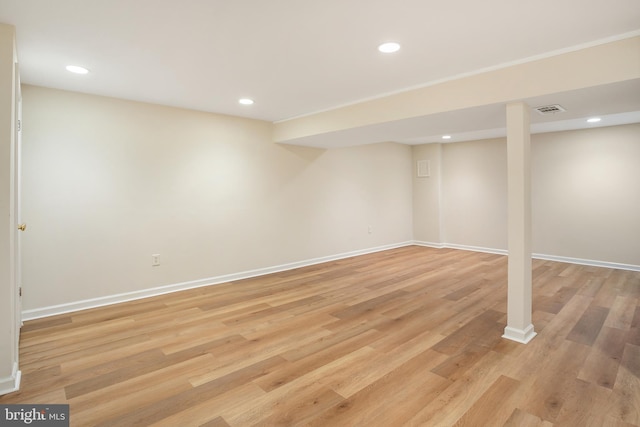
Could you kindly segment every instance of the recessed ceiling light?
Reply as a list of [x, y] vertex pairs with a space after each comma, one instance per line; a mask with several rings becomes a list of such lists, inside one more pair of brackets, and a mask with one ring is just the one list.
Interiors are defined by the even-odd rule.
[[590, 118], [586, 121], [589, 123], [596, 123], [601, 121], [601, 118], [597, 117], [592, 117], [594, 118]]
[[451, 135], [443, 135], [442, 138], [443, 139], [447, 140], [452, 138]]
[[400, 48], [400, 44], [395, 42], [388, 42], [382, 44], [378, 46], [378, 50], [381, 52], [386, 53], [392, 53], [398, 51]]
[[67, 67], [66, 65], [66, 70], [73, 73], [80, 74], [86, 74], [90, 71], [88, 69], [80, 66], [72, 65], [68, 65]]
[[240, 98], [238, 102], [243, 105], [250, 105], [254, 104], [254, 101], [252, 99], [246, 98]]

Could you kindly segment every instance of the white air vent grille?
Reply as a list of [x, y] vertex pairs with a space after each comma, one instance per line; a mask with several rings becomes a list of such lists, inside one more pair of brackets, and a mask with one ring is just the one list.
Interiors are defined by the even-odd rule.
[[550, 105], [542, 106], [534, 108], [535, 111], [542, 115], [554, 114], [564, 112], [567, 110], [560, 105], [556, 104], [553, 105]]

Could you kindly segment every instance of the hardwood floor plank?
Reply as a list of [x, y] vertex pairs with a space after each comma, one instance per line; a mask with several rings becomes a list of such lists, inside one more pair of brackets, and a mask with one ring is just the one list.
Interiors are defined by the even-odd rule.
[[377, 352], [366, 346], [330, 362], [283, 385], [272, 390], [267, 394], [259, 398], [248, 401], [244, 401], [237, 405], [222, 410], [221, 415], [232, 425], [245, 425], [260, 424], [261, 418], [271, 416], [280, 404], [293, 399], [299, 399], [301, 395], [305, 398], [310, 398], [321, 390], [331, 389], [330, 384], [338, 381], [351, 373], [356, 368], [364, 365], [375, 357]]
[[114, 319], [67, 330], [55, 335], [49, 334], [43, 334], [26, 341], [23, 345], [25, 356], [34, 353], [46, 352], [58, 348], [62, 347], [69, 351], [77, 350], [87, 348], [107, 342], [111, 342], [134, 335], [140, 335], [137, 331], [133, 332], [133, 320], [129, 318], [124, 318], [120, 319]]
[[105, 366], [97, 370], [96, 375], [81, 381], [70, 384], [65, 387], [65, 392], [68, 399], [123, 381], [137, 375], [160, 369], [168, 365], [165, 355], [160, 350], [154, 349], [128, 358], [126, 365], [123, 364], [121, 360], [106, 363]]
[[340, 319], [346, 319], [358, 316], [373, 311], [380, 312], [387, 309], [390, 304], [392, 306], [398, 304], [398, 298], [407, 298], [409, 294], [408, 292], [401, 290], [395, 290], [395, 291], [383, 294], [352, 305], [347, 308], [331, 313], [331, 315]]
[[101, 389], [84, 394], [68, 400], [74, 409], [74, 418], [85, 412], [91, 416], [95, 417], [97, 412], [102, 412], [108, 415], [112, 415], [127, 412], [127, 408], [141, 407], [152, 403], [157, 400], [191, 389], [192, 385], [188, 382], [188, 377], [203, 370], [209, 364], [213, 363], [213, 356], [209, 354], [204, 354], [166, 368], [159, 371], [155, 371], [134, 377]]
[[506, 323], [506, 300], [502, 298], [496, 298], [497, 288], [477, 292], [475, 296], [479, 300], [470, 300], [464, 299], [459, 301], [453, 308], [457, 312], [454, 316], [442, 321], [437, 325], [433, 325], [430, 329], [434, 331], [447, 336], [455, 333], [459, 333], [458, 329], [467, 324], [475, 318], [482, 316], [485, 312], [490, 310], [492, 314]]
[[126, 414], [111, 418], [107, 418], [102, 422], [98, 423], [97, 426], [121, 425], [136, 425], [152, 423], [184, 410], [191, 406], [212, 398], [250, 381], [271, 371], [286, 360], [276, 356], [233, 372], [225, 376], [185, 391], [157, 401], [151, 404], [134, 410]]
[[553, 427], [553, 424], [545, 420], [516, 408], [512, 413], [508, 420], [503, 424], [503, 427]]
[[548, 421], [555, 422], [565, 401], [570, 394], [574, 392], [571, 387], [581, 368], [588, 353], [584, 345], [567, 340], [562, 342], [556, 352], [547, 359], [536, 376], [524, 379], [522, 383], [530, 389], [518, 406], [519, 408]]
[[291, 338], [285, 335], [281, 335], [277, 338], [264, 340], [258, 339], [250, 340], [231, 349], [226, 348], [214, 354], [216, 362], [207, 372], [190, 378], [190, 382], [195, 386], [201, 385], [230, 374], [239, 369], [244, 369], [267, 358], [278, 356], [283, 352], [295, 347], [297, 345], [304, 345], [315, 340], [319, 337], [328, 335], [326, 331], [322, 330], [317, 330], [312, 332], [308, 331], [299, 332]]
[[270, 318], [274, 316], [279, 317], [290, 317], [291, 315], [290, 310], [313, 302], [324, 301], [325, 299], [319, 295], [311, 296], [276, 306], [267, 305], [267, 307], [258, 309], [245, 314], [235, 314], [222, 319], [222, 323], [228, 326], [233, 326], [252, 322], [261, 321], [266, 318]]
[[[570, 392], [564, 402], [556, 421], [556, 425], [589, 426], [599, 426], [610, 425], [606, 421], [606, 417], [608, 413], [608, 391], [595, 384], [580, 380], [580, 379], [571, 380], [571, 385], [567, 388]], [[585, 406], [592, 409], [588, 411], [584, 410]]]
[[605, 416], [604, 419], [605, 419], [603, 424], [595, 424], [591, 422], [587, 423], [587, 427], [598, 427], [602, 426], [613, 427], [637, 427], [637, 424], [631, 424], [614, 418], [610, 416]]
[[479, 398], [470, 409], [463, 414], [454, 424], [455, 427], [484, 425], [484, 426], [504, 424], [513, 411], [509, 402], [510, 398], [516, 391], [520, 385], [519, 381], [510, 378], [503, 375], [498, 378]]
[[613, 389], [616, 379], [618, 370], [623, 354], [625, 348], [627, 333], [621, 330], [604, 326], [585, 362], [578, 376], [579, 379], [599, 385], [606, 388]]
[[538, 335], [527, 346], [501, 338], [506, 322], [507, 258], [499, 255], [465, 251], [408, 246], [262, 276], [26, 322], [20, 341], [22, 389], [0, 397], [0, 403], [69, 403], [72, 426], [118, 425], [195, 426], [302, 425], [439, 427], [457, 425], [490, 426], [607, 426], [640, 427], [640, 273], [533, 259], [533, 321]]
[[585, 296], [594, 297], [598, 294], [605, 282], [606, 278], [602, 277], [593, 277], [588, 280], [582, 285], [578, 291], [578, 293]]
[[331, 407], [344, 401], [344, 398], [331, 389], [324, 387], [317, 389], [311, 389], [286, 395], [281, 398], [276, 400], [262, 411], [258, 411], [255, 407], [248, 411], [243, 413], [241, 417], [233, 418], [229, 421], [231, 425], [240, 427], [250, 425], [275, 426], [304, 425], [309, 425], [321, 415], [326, 409]]
[[633, 319], [636, 307], [640, 304], [638, 298], [623, 296], [617, 296], [612, 304], [610, 312], [604, 324], [609, 327], [625, 330], [629, 330]]
[[622, 270], [615, 269], [609, 274], [599, 292], [594, 296], [594, 305], [605, 307], [611, 307], [618, 295], [622, 295], [622, 292], [626, 278], [626, 273]]
[[[92, 426], [100, 423], [107, 419], [114, 419], [118, 417], [125, 417], [129, 414], [163, 399], [169, 399], [173, 396], [192, 390], [192, 386], [183, 378], [167, 378], [160, 381], [153, 381], [148, 374], [145, 378], [149, 380], [149, 384], [154, 384], [157, 389], [149, 389], [150, 385], [146, 385], [142, 388], [128, 389], [121, 386], [112, 386], [94, 393], [83, 395], [78, 398], [69, 399], [69, 403], [74, 409], [72, 413], [73, 425], [84, 426]], [[140, 381], [124, 381], [122, 384], [139, 386]]]
[[[572, 282], [571, 278], [563, 277], [555, 275], [547, 275], [544, 280], [540, 280], [540, 279], [534, 276], [533, 280], [533, 284], [537, 289], [537, 294], [545, 297], [552, 298], [557, 295], [562, 289], [567, 288], [572, 288]], [[576, 290], [577, 293], [580, 290]]]
[[562, 287], [553, 296], [549, 297], [542, 295], [533, 299], [533, 309], [538, 310], [545, 311], [553, 314], [557, 314], [577, 292], [578, 288]]
[[[209, 351], [219, 346], [229, 347], [246, 343], [246, 338], [225, 327], [221, 326], [215, 322], [204, 322], [205, 327], [194, 330], [188, 330], [183, 333], [173, 334], [173, 338], [167, 339], [166, 335], [162, 340], [153, 340], [154, 345], [160, 348], [163, 353], [168, 356], [191, 350], [195, 348], [205, 349]], [[164, 344], [169, 340], [170, 344]]]
[[447, 336], [447, 338], [439, 342], [434, 346], [434, 350], [450, 355], [456, 354], [473, 340], [479, 340], [485, 338], [485, 334], [492, 334], [500, 338], [504, 328], [501, 330], [496, 322], [503, 317], [503, 313], [497, 312], [493, 310], [488, 310], [472, 319], [462, 326], [458, 328], [455, 332]]
[[621, 284], [620, 295], [630, 297], [628, 298], [636, 299], [640, 298], [640, 277], [632, 271], [624, 271], [624, 278]]
[[207, 399], [197, 404], [190, 405], [184, 410], [171, 415], [149, 425], [157, 427], [196, 426], [216, 425], [231, 426], [221, 414], [224, 410], [238, 406], [246, 401], [253, 401], [259, 399], [266, 393], [253, 383], [247, 383], [210, 399]]
[[[345, 426], [370, 425], [401, 425], [422, 408], [450, 384], [448, 380], [432, 375], [421, 375], [422, 372], [437, 363], [441, 356], [431, 351], [427, 351], [407, 361], [374, 382], [363, 388], [342, 402], [327, 410], [311, 422], [308, 426], [316, 426], [341, 425]], [[396, 390], [394, 394], [389, 394], [388, 390]], [[385, 401], [385, 406], [379, 405], [380, 401]]]
[[27, 322], [21, 329], [21, 334], [26, 335], [35, 336], [37, 331], [40, 331], [46, 328], [50, 332], [56, 327], [61, 325], [66, 326], [72, 323], [71, 317], [65, 316], [50, 316], [50, 317], [33, 320]]
[[[559, 367], [549, 366], [549, 361], [567, 341], [566, 337], [577, 321], [590, 305], [592, 298], [576, 295], [567, 304], [552, 320], [541, 333], [524, 348], [520, 346], [513, 351], [514, 360], [505, 366], [505, 375], [523, 381], [533, 378], [543, 372], [550, 371], [555, 372]], [[585, 346], [585, 353], [590, 352], [591, 348]], [[583, 354], [586, 359], [588, 354]]]
[[[383, 352], [389, 352], [406, 342], [411, 340], [418, 336], [427, 332], [432, 324], [432, 320], [435, 315], [442, 314], [446, 317], [454, 315], [453, 313], [441, 311], [437, 309], [433, 310], [423, 309], [417, 309], [413, 311], [397, 317], [390, 316], [392, 321], [376, 326], [376, 330], [381, 332], [381, 337], [374, 342], [370, 344], [371, 347]], [[436, 341], [444, 339], [444, 336], [437, 334], [429, 333], [429, 336], [435, 337]]]
[[329, 336], [321, 336], [314, 341], [302, 347], [297, 347], [281, 353], [282, 357], [292, 362], [307, 358], [310, 356], [329, 350], [337, 354], [354, 346], [354, 350], [360, 343], [360, 346], [368, 345], [374, 342], [382, 336], [378, 330], [369, 328], [354, 328], [342, 330]]
[[57, 352], [52, 355], [50, 351], [31, 353], [24, 352], [24, 358], [21, 358], [21, 362], [31, 367], [33, 371], [38, 371], [53, 367], [58, 367], [62, 372], [62, 365], [66, 366], [75, 371], [85, 369], [88, 367], [104, 363], [105, 359], [105, 353], [116, 354], [120, 355], [124, 353], [133, 354], [153, 348], [146, 345], [148, 339], [144, 334], [139, 336], [132, 336], [117, 340], [105, 342], [94, 346], [68, 352]]
[[[444, 296], [445, 299], [448, 299], [453, 301], [457, 301], [464, 297], [466, 297], [480, 289], [481, 283], [472, 283], [461, 288]], [[481, 278], [478, 282], [482, 282]]]
[[[264, 390], [268, 392], [282, 386], [307, 374], [329, 363], [371, 343], [380, 337], [380, 332], [373, 330], [367, 330], [362, 333], [340, 341], [332, 343], [328, 346], [311, 353], [305, 357], [300, 359], [296, 359], [289, 365], [270, 374], [264, 376], [254, 381], [257, 384]], [[283, 354], [284, 359], [290, 360]]]
[[587, 345], [592, 345], [599, 333], [609, 313], [609, 309], [607, 308], [596, 306], [590, 306], [585, 312], [566, 338], [569, 340]]
[[228, 423], [221, 417], [216, 417], [216, 418], [207, 422], [203, 424], [200, 424], [200, 427], [230, 427]]
[[376, 352], [365, 364], [358, 366], [354, 366], [351, 370], [349, 375], [334, 379], [334, 380], [327, 384], [334, 390], [344, 397], [347, 398], [356, 393], [361, 389], [376, 381], [384, 375], [400, 366], [408, 360], [432, 347], [436, 338], [429, 333], [425, 333], [417, 336], [394, 349], [386, 353]]
[[449, 426], [454, 424], [460, 416], [468, 411], [476, 401], [502, 374], [502, 365], [506, 359], [504, 355], [494, 352], [490, 352], [477, 362], [474, 370], [469, 370], [461, 378], [454, 382], [411, 418], [407, 421], [407, 425], [415, 427], [426, 426]]
[[632, 344], [640, 346], [640, 303], [636, 308], [630, 327], [628, 334], [627, 341]]
[[474, 343], [469, 343], [459, 351], [449, 357], [440, 364], [431, 370], [432, 372], [450, 380], [454, 381], [462, 377], [468, 369], [473, 369], [478, 360], [485, 356], [490, 350], [489, 348], [478, 345]]
[[614, 388], [614, 392], [611, 397], [613, 404], [613, 413], [615, 418], [634, 425], [640, 425], [640, 347], [632, 344], [627, 344], [622, 358]]

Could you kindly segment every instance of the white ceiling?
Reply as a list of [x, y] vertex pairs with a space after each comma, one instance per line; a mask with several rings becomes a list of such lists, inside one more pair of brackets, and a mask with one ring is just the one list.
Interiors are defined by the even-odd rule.
[[[571, 48], [640, 34], [640, 0], [540, 0], [533, 2], [506, 0], [405, 0], [394, 2], [375, 0], [120, 0], [98, 1], [74, 0], [0, 0], [0, 22], [15, 25], [23, 83], [272, 121], [288, 119], [416, 87], [458, 75]], [[460, 135], [503, 128], [503, 111], [498, 105], [401, 122], [347, 132], [359, 143], [375, 142], [370, 136], [412, 144], [430, 142], [445, 132]], [[569, 121], [589, 115], [618, 115], [631, 112], [624, 121], [640, 110], [639, 82], [633, 82], [527, 101], [533, 106], [554, 103], [567, 104], [568, 112], [545, 120]], [[403, 48], [396, 54], [380, 54], [376, 45], [386, 41], [398, 41]], [[68, 64], [82, 65], [92, 70], [87, 76], [74, 75], [63, 69]], [[240, 97], [250, 97], [256, 101], [251, 107], [237, 104]]]

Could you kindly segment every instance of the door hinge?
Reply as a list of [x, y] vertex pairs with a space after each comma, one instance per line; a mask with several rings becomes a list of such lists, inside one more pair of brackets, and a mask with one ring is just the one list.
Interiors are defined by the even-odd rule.
[[21, 132], [21, 120], [18, 120], [17, 123], [17, 128], [18, 132]]

